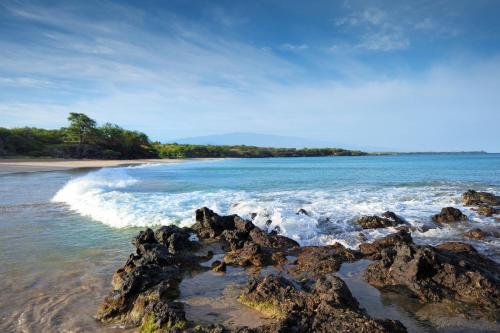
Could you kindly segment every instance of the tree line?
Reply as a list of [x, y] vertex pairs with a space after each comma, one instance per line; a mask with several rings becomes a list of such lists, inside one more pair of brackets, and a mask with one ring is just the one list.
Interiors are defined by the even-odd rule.
[[157, 157], [157, 153], [153, 149], [150, 141], [146, 134], [136, 131], [126, 130], [114, 124], [106, 123], [101, 126], [97, 126], [96, 121], [81, 113], [70, 113], [68, 119], [70, 126], [52, 130], [28, 127], [7, 129], [8, 128], [0, 128], [0, 155], [9, 156], [53, 157], [66, 158], [126, 159]]
[[223, 158], [247, 158], [270, 157], [308, 157], [331, 156], [356, 156], [367, 155], [367, 153], [360, 151], [335, 148], [306, 148], [302, 149], [292, 148], [283, 148], [261, 147], [241, 145], [236, 145], [230, 146], [179, 144], [175, 143], [171, 144], [163, 144], [156, 142], [152, 145], [161, 158], [200, 158], [204, 157]]
[[96, 121], [81, 113], [70, 113], [68, 119], [70, 126], [52, 130], [28, 127], [7, 129], [0, 127], [0, 156], [14, 156], [78, 158], [113, 159], [159, 158], [225, 158], [286, 157], [331, 156], [353, 156], [366, 155], [366, 152], [336, 148], [306, 148], [302, 149], [285, 148], [260, 147], [241, 145], [228, 146], [210, 145], [199, 145], [151, 142], [147, 135], [141, 132], [124, 129], [114, 124], [107, 123], [98, 127]]

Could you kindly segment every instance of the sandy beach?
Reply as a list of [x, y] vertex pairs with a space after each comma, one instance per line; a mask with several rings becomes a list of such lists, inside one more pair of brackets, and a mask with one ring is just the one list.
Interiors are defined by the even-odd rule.
[[1, 160], [0, 158], [0, 175], [14, 173], [34, 172], [53, 171], [74, 169], [81, 168], [93, 168], [110, 167], [128, 165], [133, 165], [151, 163], [179, 163], [185, 160], [180, 159], [145, 159], [123, 160], [80, 160], [58, 159], [7, 159]]

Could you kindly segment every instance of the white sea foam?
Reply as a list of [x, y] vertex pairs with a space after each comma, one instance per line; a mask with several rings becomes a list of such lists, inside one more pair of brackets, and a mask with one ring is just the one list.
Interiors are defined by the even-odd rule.
[[[82, 215], [86, 216], [115, 228], [151, 226], [173, 224], [188, 226], [194, 222], [194, 212], [198, 207], [206, 206], [221, 214], [236, 214], [249, 219], [256, 214], [253, 220], [259, 227], [279, 230], [282, 234], [292, 238], [304, 245], [311, 244], [330, 244], [338, 242], [355, 249], [362, 241], [370, 241], [393, 232], [394, 228], [362, 230], [352, 221], [361, 215], [370, 214], [379, 214], [389, 209], [402, 216], [415, 228], [432, 227], [429, 231], [423, 232], [415, 231], [413, 235], [417, 241], [437, 242], [449, 239], [460, 239], [465, 229], [461, 225], [438, 227], [430, 220], [430, 216], [438, 212], [443, 206], [457, 206], [472, 219], [469, 226], [494, 227], [495, 222], [490, 219], [477, 216], [474, 211], [460, 206], [459, 197], [464, 188], [441, 185], [432, 185], [416, 187], [375, 187], [328, 190], [275, 191], [271, 192], [218, 190], [214, 191], [198, 191], [178, 193], [160, 192], [141, 192], [140, 180], [130, 176], [131, 168], [113, 168], [96, 171], [70, 181], [54, 196], [53, 201], [66, 203], [69, 207]], [[499, 244], [478, 243], [477, 247], [494, 245], [498, 248]], [[304, 209], [308, 214], [297, 214], [299, 209]]]

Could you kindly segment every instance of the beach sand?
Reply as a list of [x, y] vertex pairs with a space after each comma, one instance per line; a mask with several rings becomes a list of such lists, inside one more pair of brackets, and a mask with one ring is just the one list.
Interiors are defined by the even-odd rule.
[[59, 159], [0, 159], [0, 175], [14, 173], [50, 171], [66, 170], [80, 168], [95, 168], [142, 164], [151, 163], [178, 163], [185, 160], [179, 159], [146, 159], [124, 160], [81, 160]]

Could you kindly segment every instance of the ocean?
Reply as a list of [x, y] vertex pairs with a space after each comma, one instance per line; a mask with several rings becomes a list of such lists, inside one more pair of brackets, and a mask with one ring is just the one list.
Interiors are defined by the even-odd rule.
[[[237, 214], [268, 230], [275, 230], [298, 241], [302, 245], [331, 244], [337, 242], [352, 248], [390, 233], [395, 229], [362, 230], [353, 222], [361, 215], [382, 213], [388, 209], [403, 217], [412, 227], [412, 236], [417, 243], [435, 244], [450, 240], [468, 241], [484, 254], [500, 261], [500, 243], [498, 239], [470, 240], [463, 237], [464, 232], [475, 227], [487, 230], [498, 229], [495, 218], [479, 216], [473, 209], [461, 206], [460, 197], [468, 188], [500, 194], [500, 154], [425, 154], [419, 155], [297, 158], [230, 159], [110, 168], [0, 175], [0, 289], [0, 331], [23, 331], [57, 330], [90, 331], [102, 328], [92, 318], [97, 306], [109, 287], [109, 279], [131, 251], [130, 238], [143, 228], [169, 224], [188, 226], [193, 223], [195, 209], [206, 206], [221, 214]], [[431, 216], [447, 206], [457, 207], [469, 217], [469, 222], [440, 226], [432, 222]]]

